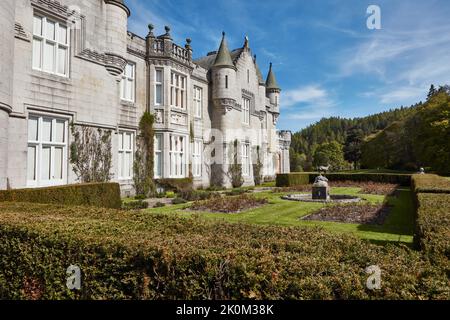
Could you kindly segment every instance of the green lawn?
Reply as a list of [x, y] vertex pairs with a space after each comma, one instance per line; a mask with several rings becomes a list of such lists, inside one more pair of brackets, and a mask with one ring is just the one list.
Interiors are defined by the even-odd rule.
[[[155, 213], [176, 214], [187, 217], [195, 215], [208, 219], [224, 220], [230, 222], [277, 225], [300, 226], [320, 226], [332, 232], [339, 232], [352, 233], [362, 238], [378, 242], [400, 242], [411, 244], [413, 231], [413, 204], [411, 194], [409, 188], [401, 188], [398, 197], [387, 197], [385, 201], [394, 206], [383, 225], [366, 225], [334, 222], [312, 221], [299, 220], [300, 218], [324, 206], [324, 204], [318, 203], [309, 203], [285, 200], [279, 197], [284, 194], [267, 192], [255, 193], [256, 197], [267, 197], [269, 200], [269, 204], [259, 208], [249, 210], [239, 213], [232, 214], [222, 213], [198, 212], [184, 210], [188, 205], [184, 204], [146, 210], [150, 213]], [[335, 187], [330, 191], [334, 194], [348, 194], [357, 195], [365, 199], [371, 203], [381, 203], [385, 200], [385, 196], [375, 195], [365, 195], [359, 194], [360, 188], [342, 188]]]

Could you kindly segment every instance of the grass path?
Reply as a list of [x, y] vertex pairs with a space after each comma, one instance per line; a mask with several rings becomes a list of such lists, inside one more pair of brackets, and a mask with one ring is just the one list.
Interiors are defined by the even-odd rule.
[[367, 195], [359, 194], [360, 188], [332, 188], [332, 194], [346, 194], [357, 195], [369, 202], [374, 204], [381, 203], [386, 200], [389, 205], [393, 206], [383, 225], [367, 225], [348, 223], [317, 221], [309, 221], [301, 220], [301, 218], [324, 206], [324, 204], [318, 203], [311, 203], [283, 200], [280, 193], [265, 192], [255, 193], [255, 196], [268, 198], [269, 204], [261, 207], [234, 214], [224, 213], [196, 212], [183, 209], [189, 206], [185, 204], [152, 209], [146, 209], [150, 213], [155, 213], [176, 214], [187, 217], [196, 215], [206, 219], [213, 219], [231, 222], [293, 226], [308, 226], [310, 227], [319, 226], [332, 232], [337, 232], [352, 233], [362, 238], [377, 242], [400, 242], [408, 244], [412, 244], [413, 226], [413, 203], [411, 193], [408, 188], [399, 188], [397, 197], [389, 196], [385, 199], [385, 197], [380, 195]]

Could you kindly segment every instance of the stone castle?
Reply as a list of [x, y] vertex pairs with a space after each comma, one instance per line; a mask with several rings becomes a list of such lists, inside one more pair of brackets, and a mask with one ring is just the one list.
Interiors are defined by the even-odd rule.
[[147, 110], [155, 115], [154, 178], [180, 178], [192, 176], [195, 186], [223, 185], [230, 186], [229, 164], [236, 160], [242, 165], [244, 185], [254, 185], [254, 164], [259, 160], [263, 166], [262, 173], [265, 179], [272, 179], [278, 173], [289, 172], [290, 131], [276, 131], [276, 125], [280, 111], [280, 90], [271, 64], [265, 81], [246, 37], [241, 48], [229, 51], [224, 33], [218, 49], [199, 59], [194, 59], [190, 38], [184, 45], [175, 44], [167, 26], [163, 35], [155, 35], [151, 24], [145, 38], [127, 31], [127, 23], [130, 12], [123, 0], [1, 0], [0, 5], [0, 63], [2, 77], [0, 81], [0, 189], [57, 185], [78, 182], [69, 162], [72, 138], [69, 124], [112, 130], [112, 181], [119, 181], [123, 194], [133, 193], [133, 164], [136, 146], [136, 136], [140, 117]]

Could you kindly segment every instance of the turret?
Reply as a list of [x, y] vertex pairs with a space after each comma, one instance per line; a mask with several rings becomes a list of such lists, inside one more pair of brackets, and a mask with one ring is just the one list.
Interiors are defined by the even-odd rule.
[[236, 68], [232, 60], [230, 52], [228, 48], [227, 43], [225, 38], [225, 34], [223, 31], [222, 36], [222, 40], [212, 68], [212, 75], [213, 89], [212, 96], [214, 100], [219, 99], [230, 99], [234, 100], [235, 98], [233, 93], [233, 89], [236, 84]]
[[130, 14], [130, 10], [126, 6], [123, 0], [104, 0], [106, 13], [106, 39], [105, 43], [106, 67], [109, 72], [114, 75], [118, 75], [122, 73], [126, 63], [125, 57], [127, 52], [127, 20]]
[[279, 113], [280, 98], [280, 94], [281, 90], [276, 80], [274, 73], [272, 69], [272, 63], [270, 63], [269, 71], [267, 76], [266, 83], [266, 96], [270, 99], [270, 103], [275, 107], [274, 111]]

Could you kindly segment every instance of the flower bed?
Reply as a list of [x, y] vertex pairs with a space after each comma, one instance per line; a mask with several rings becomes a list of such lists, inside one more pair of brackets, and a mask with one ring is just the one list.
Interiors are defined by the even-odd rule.
[[266, 198], [258, 198], [252, 195], [247, 194], [243, 194], [238, 196], [226, 197], [225, 196], [212, 198], [212, 199], [200, 201], [196, 201], [188, 208], [192, 210], [205, 211], [227, 213], [236, 213], [245, 210], [261, 206], [269, 202]]
[[[361, 188], [360, 193], [365, 194], [386, 195], [392, 195], [399, 186], [395, 184], [383, 183], [378, 183], [369, 181], [365, 182], [347, 181], [333, 181], [328, 183], [331, 188], [336, 187], [354, 187]], [[312, 184], [305, 185], [298, 185], [287, 187], [278, 187], [273, 189], [273, 192], [277, 193], [296, 192], [308, 192], [308, 193], [312, 191]]]
[[372, 205], [364, 204], [362, 205], [333, 205], [327, 206], [303, 218], [305, 220], [312, 220], [329, 221], [350, 223], [371, 224], [383, 224], [385, 219], [389, 212], [389, 207], [385, 205]]

